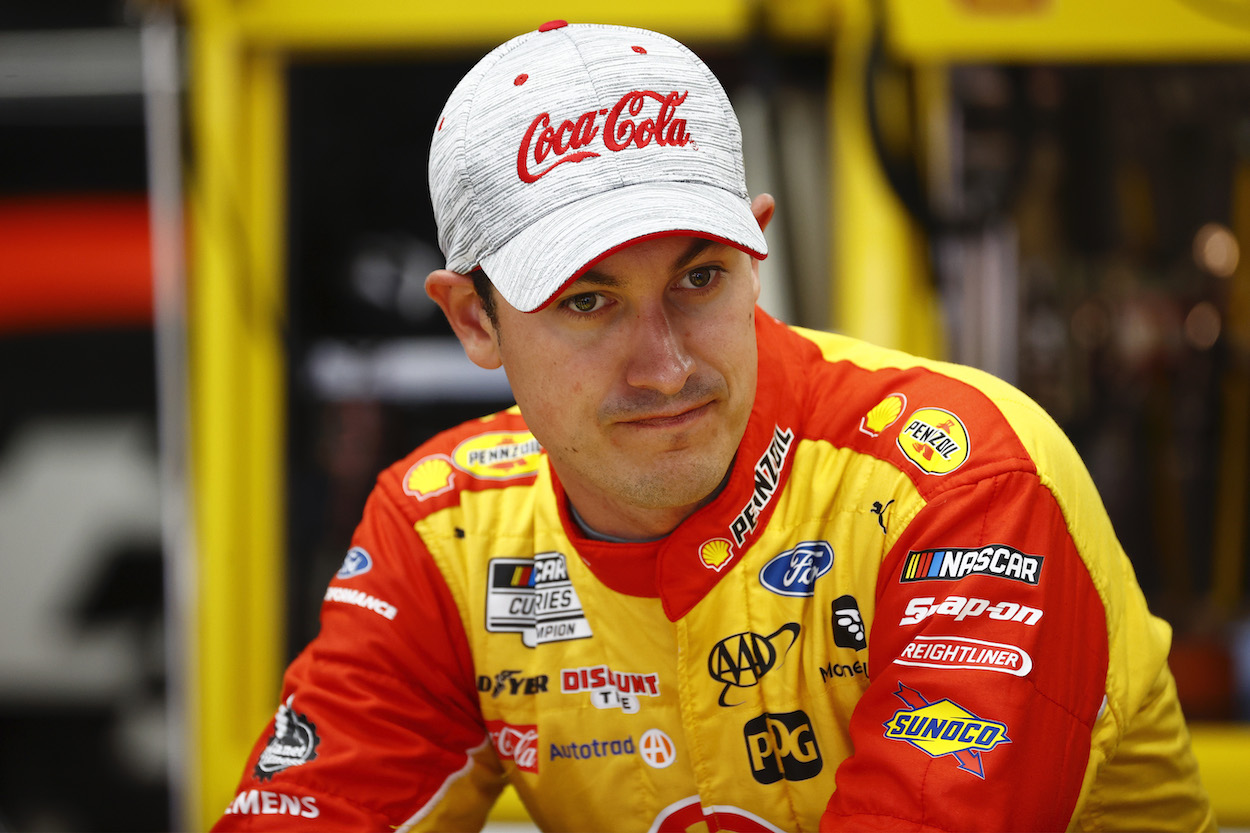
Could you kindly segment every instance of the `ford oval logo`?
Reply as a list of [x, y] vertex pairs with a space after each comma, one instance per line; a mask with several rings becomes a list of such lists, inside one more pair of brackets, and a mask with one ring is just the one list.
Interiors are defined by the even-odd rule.
[[809, 597], [814, 595], [814, 585], [817, 579], [827, 573], [832, 567], [834, 555], [831, 545], [826, 541], [806, 541], [772, 558], [760, 571], [760, 580], [763, 586], [779, 595], [795, 597]]
[[360, 547], [352, 547], [347, 553], [342, 565], [336, 574], [337, 579], [349, 579], [369, 571], [372, 566], [372, 559], [368, 552]]

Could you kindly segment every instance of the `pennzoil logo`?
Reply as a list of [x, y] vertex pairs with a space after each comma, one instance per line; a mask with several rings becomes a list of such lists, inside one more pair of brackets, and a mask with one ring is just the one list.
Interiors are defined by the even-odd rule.
[[908, 707], [898, 710], [885, 724], [885, 738], [906, 742], [933, 758], [951, 756], [960, 769], [984, 779], [983, 753], [991, 751], [1002, 743], [1010, 743], [1006, 724], [981, 718], [947, 698], [931, 703], [919, 691], [900, 683], [895, 695]]
[[[768, 447], [754, 465], [754, 488], [751, 496], [730, 525], [734, 545], [741, 547], [758, 525], [762, 513], [771, 502], [781, 483], [781, 475], [793, 446], [794, 434], [791, 429], [784, 429], [775, 424], [773, 436]], [[719, 571], [732, 556], [732, 547], [724, 556], [718, 566], [710, 562], [707, 556], [708, 547], [720, 539], [715, 539], [702, 545], [700, 553], [705, 565]]]
[[460, 443], [452, 453], [452, 461], [456, 467], [478, 478], [497, 480], [511, 479], [534, 474], [539, 468], [543, 448], [530, 432], [518, 432], [489, 432], [472, 437]]
[[898, 420], [906, 406], [907, 400], [904, 394], [896, 392], [888, 395], [860, 419], [859, 430], [863, 433], [875, 438], [880, 435], [883, 431]]
[[417, 461], [405, 474], [402, 483], [405, 494], [424, 500], [440, 495], [452, 489], [454, 485], [454, 470], [450, 458], [442, 454], [436, 454]]
[[928, 474], [945, 475], [955, 470], [967, 460], [970, 449], [970, 441], [966, 428], [958, 416], [951, 412], [940, 408], [927, 407], [919, 409], [912, 414], [896, 440], [899, 448], [917, 467]]

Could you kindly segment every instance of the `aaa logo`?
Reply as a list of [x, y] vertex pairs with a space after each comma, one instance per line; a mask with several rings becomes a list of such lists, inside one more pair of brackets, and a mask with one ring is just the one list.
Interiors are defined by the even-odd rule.
[[[728, 704], [726, 697], [731, 688], [747, 688], [756, 686], [762, 677], [776, 666], [779, 659], [783, 660], [797, 641], [800, 630], [799, 623], [791, 622], [783, 625], [775, 632], [767, 636], [752, 632], [743, 632], [723, 639], [714, 646], [708, 657], [708, 672], [714, 680], [724, 684], [718, 702], [723, 708], [739, 704]], [[774, 643], [784, 632], [789, 638], [783, 650], [779, 652]]]
[[985, 775], [981, 755], [1003, 743], [1010, 743], [1006, 725], [1000, 722], [981, 718], [948, 699], [930, 702], [916, 690], [900, 683], [895, 695], [909, 707], [897, 711], [891, 719], [883, 724], [886, 728], [885, 737], [909, 743], [934, 758], [949, 756], [954, 758], [959, 768], [983, 779]]

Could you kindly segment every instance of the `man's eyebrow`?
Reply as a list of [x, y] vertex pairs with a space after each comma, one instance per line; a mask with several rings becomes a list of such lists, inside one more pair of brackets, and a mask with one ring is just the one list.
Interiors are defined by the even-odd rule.
[[695, 237], [691, 242], [683, 254], [676, 259], [673, 266], [675, 272], [688, 265], [702, 254], [704, 250], [713, 245], [719, 245], [716, 241], [706, 238], [701, 238]]
[[[672, 270], [677, 271], [688, 265], [702, 254], [704, 250], [713, 245], [725, 245], [714, 240], [706, 238], [693, 238], [690, 245], [673, 261]], [[615, 287], [620, 285], [621, 281], [615, 276], [592, 268], [583, 273], [571, 286], [575, 287], [581, 285], [590, 285], [606, 287]]]

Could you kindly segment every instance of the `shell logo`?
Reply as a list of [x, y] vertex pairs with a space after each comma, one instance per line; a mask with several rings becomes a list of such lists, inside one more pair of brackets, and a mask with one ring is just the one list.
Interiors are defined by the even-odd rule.
[[488, 432], [470, 438], [460, 443], [453, 452], [452, 459], [456, 467], [476, 477], [484, 479], [503, 480], [532, 475], [538, 470], [542, 454], [542, 447], [530, 432]]
[[908, 419], [907, 425], [901, 430], [896, 441], [899, 448], [912, 463], [928, 474], [945, 475], [955, 470], [967, 460], [970, 452], [970, 439], [966, 428], [960, 418], [952, 412], [939, 408], [927, 407], [916, 410]]
[[876, 438], [882, 431], [897, 421], [908, 403], [905, 394], [896, 392], [888, 395], [860, 419], [859, 431]]
[[702, 562], [705, 566], [718, 572], [722, 570], [732, 557], [732, 543], [725, 539], [718, 538], [706, 541], [699, 547], [699, 554]]
[[454, 470], [448, 457], [440, 454], [423, 458], [415, 463], [404, 476], [402, 483], [405, 493], [423, 500], [442, 494], [452, 489], [454, 482]]

